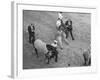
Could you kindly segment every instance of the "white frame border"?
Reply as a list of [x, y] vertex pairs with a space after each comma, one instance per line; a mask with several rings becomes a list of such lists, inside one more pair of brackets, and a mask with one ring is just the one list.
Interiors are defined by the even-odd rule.
[[[96, 72], [97, 70], [97, 61], [96, 54], [95, 52], [96, 50], [95, 45], [96, 47], [96, 42], [94, 41], [92, 36], [97, 37], [95, 36], [96, 32], [95, 34], [96, 30], [96, 27], [92, 27], [97, 25], [95, 25], [96, 23], [96, 8], [78, 7], [64, 6], [48, 5], [31, 4], [24, 3], [12, 2], [12, 54], [11, 56], [12, 60], [11, 64], [12, 62], [11, 75], [14, 78], [33, 77], [31, 76], [38, 77], [47, 76], [51, 75], [49, 76], [59, 75], [63, 75], [75, 73], [87, 73]], [[71, 67], [65, 68], [61, 68], [45, 69], [39, 69], [23, 70], [22, 63], [22, 53], [23, 55], [22, 50], [23, 50], [21, 46], [23, 46], [22, 43], [22, 36], [23, 30], [22, 32], [23, 24], [23, 20], [22, 22], [23, 18], [20, 16], [24, 16], [22, 14], [22, 10], [24, 9], [31, 10], [33, 10], [54, 11], [74, 12], [91, 13], [91, 36], [92, 34], [91, 39], [91, 45], [92, 49], [91, 47], [92, 65], [89, 67], [77, 67], [69, 68]]]

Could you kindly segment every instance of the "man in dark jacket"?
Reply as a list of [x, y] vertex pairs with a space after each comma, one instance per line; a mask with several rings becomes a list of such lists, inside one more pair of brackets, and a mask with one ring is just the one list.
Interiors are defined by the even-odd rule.
[[68, 19], [65, 23], [66, 27], [67, 25], [67, 30], [69, 31], [72, 38], [73, 41], [74, 39], [72, 31], [74, 29], [72, 27], [72, 23], [71, 19]]
[[35, 39], [35, 28], [33, 24], [32, 24], [28, 26], [29, 38], [29, 43], [34, 43]]

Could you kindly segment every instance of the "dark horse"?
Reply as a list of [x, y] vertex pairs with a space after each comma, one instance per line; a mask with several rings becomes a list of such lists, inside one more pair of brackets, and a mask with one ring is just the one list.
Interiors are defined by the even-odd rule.
[[46, 59], [48, 60], [47, 63], [48, 65], [52, 57], [53, 58], [55, 59], [55, 62], [59, 61], [58, 60], [58, 53], [57, 48], [51, 45], [52, 44], [47, 44], [46, 46], [48, 50], [47, 54], [45, 54]]

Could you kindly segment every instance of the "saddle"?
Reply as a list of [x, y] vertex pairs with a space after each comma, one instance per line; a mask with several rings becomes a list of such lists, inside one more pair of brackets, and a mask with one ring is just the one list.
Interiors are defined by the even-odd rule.
[[49, 44], [46, 45], [46, 46], [49, 51], [57, 50], [56, 49], [56, 48]]

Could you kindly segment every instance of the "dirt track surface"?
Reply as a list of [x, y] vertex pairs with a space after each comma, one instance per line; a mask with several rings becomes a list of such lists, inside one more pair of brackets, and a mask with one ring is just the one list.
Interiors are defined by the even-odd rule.
[[23, 17], [24, 15], [23, 22], [24, 20], [23, 31], [23, 68], [25, 69], [29, 69], [44, 68], [48, 68], [65, 67], [69, 67], [67, 66], [74, 67], [83, 66], [84, 60], [83, 56], [82, 55], [82, 50], [81, 52], [80, 48], [87, 49], [89, 45], [90, 47], [91, 41], [91, 26], [90, 22], [91, 20], [91, 16], [90, 14], [78, 13], [63, 13], [64, 17], [63, 21], [65, 21], [67, 16], [69, 18], [73, 21], [73, 34], [75, 38], [75, 40], [72, 40], [70, 34], [68, 38], [69, 44], [68, 46], [63, 40], [63, 44], [64, 48], [63, 50], [58, 49], [59, 53], [58, 57], [58, 61], [57, 63], [52, 59], [50, 62], [50, 64], [46, 64], [44, 60], [44, 56], [43, 53], [39, 53], [39, 58], [37, 58], [33, 47], [31, 46], [33, 45], [28, 42], [28, 36], [27, 28], [30, 23], [34, 23], [35, 24], [36, 32], [36, 38], [38, 38], [46, 42], [47, 43], [52, 43], [54, 39], [54, 37], [57, 31], [56, 29], [57, 13], [58, 12], [52, 12], [36, 11], [29, 11], [25, 10], [27, 11], [23, 11]]

